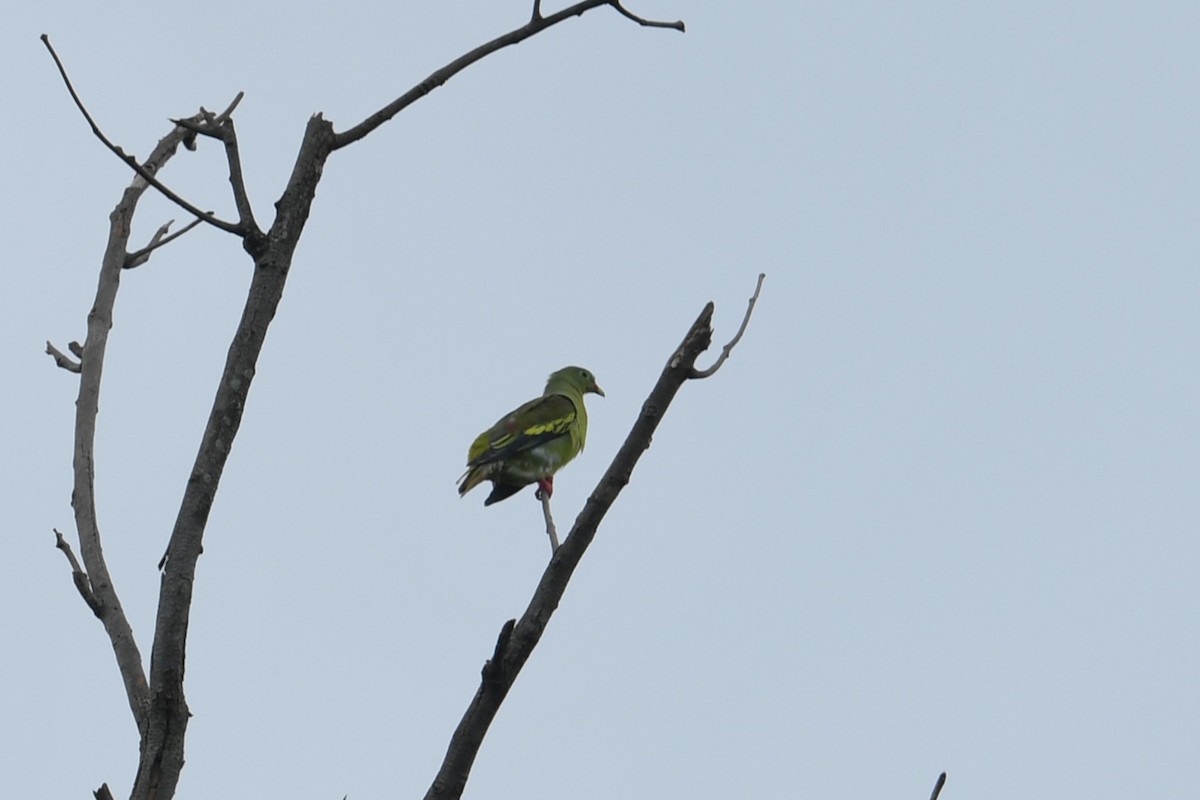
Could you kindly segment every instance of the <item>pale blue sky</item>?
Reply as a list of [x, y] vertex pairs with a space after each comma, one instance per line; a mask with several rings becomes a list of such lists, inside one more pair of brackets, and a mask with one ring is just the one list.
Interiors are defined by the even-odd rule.
[[[609, 397], [592, 399], [589, 448], [556, 480], [555, 511], [565, 530], [625, 436], [659, 369], [706, 300], [715, 300], [718, 344], [733, 334], [758, 271], [769, 275], [748, 335], [718, 376], [684, 388], [574, 578], [563, 603], [484, 742], [467, 798], [926, 797], [941, 769], [951, 776], [942, 798], [1191, 796], [1200, 741], [1200, 543], [1200, 235], [1199, 7], [1192, 3], [732, 3], [637, 0], [639, 14], [688, 22], [688, 33], [645, 30], [602, 8], [478, 64], [328, 164], [212, 515], [197, 576], [186, 686], [193, 716], [179, 797], [393, 798], [424, 794], [504, 620], [521, 613], [549, 554], [537, 505], [527, 492], [490, 509], [453, 491], [471, 438], [567, 362], [592, 368]], [[247, 94], [236, 115], [252, 202], [266, 225], [311, 112], [347, 128], [451, 59], [527, 18], [528, 2], [246, 4], [217, 0], [201, 5], [24, 3], [0, 31], [6, 134], [1, 206], [10, 244], [0, 328], [4, 397], [0, 621], [5, 639], [0, 721], [0, 771], [13, 798], [85, 797], [104, 780], [126, 796], [138, 741], [105, 634], [75, 593], [50, 529], [73, 530], [69, 499], [74, 376], [55, 369], [41, 348], [83, 336], [110, 212], [130, 176], [94, 139], [69, 101], [37, 35], [49, 33], [99, 123], [127, 150], [144, 156], [176, 117]], [[144, 651], [148, 651], [162, 553], [249, 278], [249, 262], [232, 236], [199, 228], [124, 278], [109, 350], [97, 445], [98, 510], [111, 570]], [[217, 146], [174, 159], [163, 178], [204, 208], [232, 210]], [[182, 212], [155, 197], [142, 204], [135, 241]]]

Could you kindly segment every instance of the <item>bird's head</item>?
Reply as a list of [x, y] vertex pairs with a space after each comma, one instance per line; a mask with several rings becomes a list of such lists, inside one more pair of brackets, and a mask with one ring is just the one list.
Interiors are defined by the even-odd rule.
[[575, 366], [569, 366], [552, 373], [547, 380], [545, 394], [552, 394], [564, 389], [570, 389], [580, 394], [595, 393], [601, 396], [605, 396], [604, 392], [597, 383], [594, 376], [589, 370]]

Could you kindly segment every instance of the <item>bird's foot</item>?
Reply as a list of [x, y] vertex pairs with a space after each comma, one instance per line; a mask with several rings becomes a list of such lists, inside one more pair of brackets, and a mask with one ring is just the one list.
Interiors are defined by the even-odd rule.
[[535, 498], [540, 501], [543, 497], [548, 498], [552, 496], [553, 492], [553, 476], [548, 476], [537, 481], [538, 488], [535, 493]]

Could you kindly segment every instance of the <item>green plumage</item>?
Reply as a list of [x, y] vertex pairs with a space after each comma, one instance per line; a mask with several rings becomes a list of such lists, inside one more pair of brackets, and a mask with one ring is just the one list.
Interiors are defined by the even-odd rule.
[[587, 432], [587, 414], [583, 399], [585, 393], [605, 394], [587, 369], [571, 366], [550, 374], [542, 397], [527, 402], [503, 417], [476, 438], [468, 450], [467, 470], [460, 480], [458, 491], [461, 496], [485, 480], [493, 481], [493, 489], [483, 505], [490, 505], [514, 494], [527, 485], [538, 482], [547, 493], [552, 492], [552, 476], [584, 449]]

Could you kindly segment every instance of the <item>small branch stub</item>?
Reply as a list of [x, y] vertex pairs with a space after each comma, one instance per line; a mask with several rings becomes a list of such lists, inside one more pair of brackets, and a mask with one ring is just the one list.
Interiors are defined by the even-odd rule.
[[495, 646], [492, 658], [486, 662], [481, 672], [481, 676], [484, 682], [492, 682], [499, 678], [503, 667], [504, 655], [507, 649], [516, 623], [516, 619], [509, 619], [502, 627]]
[[82, 368], [81, 363], [74, 360], [60, 351], [48, 340], [46, 343], [46, 348], [45, 352], [53, 358], [56, 365], [61, 368], [74, 373], [80, 373]]
[[56, 540], [56, 547], [63, 552], [71, 567], [73, 582], [84, 601], [97, 617], [101, 616], [102, 606], [92, 590], [90, 579], [79, 563], [68, 542], [58, 530], [54, 529]]

